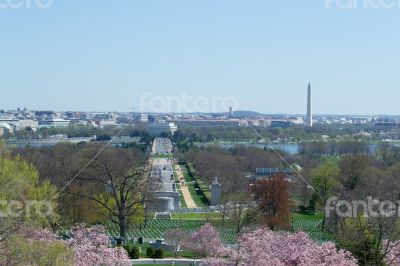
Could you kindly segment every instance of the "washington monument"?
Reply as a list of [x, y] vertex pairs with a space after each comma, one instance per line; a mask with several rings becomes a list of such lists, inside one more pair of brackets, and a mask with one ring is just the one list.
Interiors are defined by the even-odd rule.
[[307, 112], [306, 125], [310, 127], [314, 126], [313, 125], [312, 108], [312, 94], [311, 85], [309, 82], [308, 87], [307, 104]]

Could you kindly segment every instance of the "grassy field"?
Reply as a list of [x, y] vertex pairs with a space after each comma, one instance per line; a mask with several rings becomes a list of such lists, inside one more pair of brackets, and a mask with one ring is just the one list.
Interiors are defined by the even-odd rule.
[[[128, 237], [133, 237], [137, 238], [140, 237], [157, 239], [158, 238], [164, 238], [164, 234], [169, 230], [179, 228], [186, 231], [193, 232], [197, 230], [206, 223], [206, 219], [207, 215], [210, 219], [208, 222], [214, 225], [218, 230], [224, 243], [233, 244], [236, 240], [235, 227], [229, 220], [225, 220], [225, 224], [222, 226], [220, 219], [221, 215], [217, 213], [210, 213], [206, 214], [202, 213], [183, 213], [181, 214], [172, 214], [172, 219], [152, 219], [148, 220], [147, 227], [142, 229], [138, 228], [129, 230]], [[324, 241], [333, 240], [330, 236], [322, 233], [321, 228], [322, 214], [319, 213], [311, 215], [294, 213], [292, 216], [292, 225], [290, 231], [291, 232], [303, 231], [310, 234], [311, 238], [317, 241], [323, 242]], [[110, 225], [107, 231], [110, 236], [118, 236], [119, 234], [118, 228]]]
[[310, 237], [317, 241], [321, 242], [326, 241], [330, 241], [333, 239], [327, 234], [322, 232], [321, 227], [321, 225], [323, 217], [323, 213], [307, 214], [292, 213], [292, 223], [291, 232], [303, 231], [308, 234], [310, 235]]
[[207, 213], [172, 213], [171, 216], [172, 219], [179, 219], [196, 220], [215, 219], [222, 219], [222, 217], [221, 213], [217, 212], [209, 212]]
[[[169, 230], [179, 228], [188, 231], [194, 231], [201, 227], [205, 222], [198, 220], [177, 220], [155, 219], [149, 219], [146, 228], [142, 227], [141, 229], [137, 228], [129, 230], [128, 237], [133, 237], [156, 238], [163, 238], [165, 233]], [[119, 235], [117, 227], [113, 227], [109, 226], [107, 231], [109, 235], [115, 236]]]
[[[132, 237], [139, 238], [137, 237], [150, 238], [157, 239], [164, 238], [164, 234], [169, 230], [178, 228], [189, 232], [193, 232], [197, 230], [206, 223], [206, 220], [182, 219], [150, 219], [147, 224], [147, 227], [140, 229], [141, 228], [132, 229], [127, 233], [128, 237]], [[210, 220], [209, 222], [214, 225], [215, 225], [219, 232], [223, 241], [229, 244], [234, 243], [235, 239], [236, 239], [233, 226], [231, 226], [227, 223], [222, 227], [220, 220]], [[118, 228], [110, 225], [107, 229], [107, 233], [111, 236], [118, 237], [119, 233]]]

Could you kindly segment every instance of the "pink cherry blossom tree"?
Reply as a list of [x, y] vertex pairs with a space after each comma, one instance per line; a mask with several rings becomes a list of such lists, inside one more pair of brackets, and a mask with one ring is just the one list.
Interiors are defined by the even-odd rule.
[[[295, 234], [283, 233], [279, 233], [266, 229], [259, 229], [242, 235], [238, 240], [234, 248], [226, 248], [224, 249], [219, 246], [220, 238], [208, 224], [207, 231], [203, 229], [201, 235], [205, 237], [207, 232], [208, 240], [203, 242], [206, 247], [208, 243], [215, 243], [206, 249], [208, 257], [207, 265], [216, 266], [241, 265], [248, 265], [261, 266], [265, 265], [276, 266], [315, 266], [319, 265], [346, 266], [354, 266], [358, 263], [349, 252], [337, 249], [334, 243], [328, 242], [319, 244], [312, 240], [303, 232], [299, 232]], [[212, 250], [217, 251], [219, 252], [212, 252]]]
[[104, 266], [116, 266], [131, 265], [129, 257], [126, 251], [122, 248], [112, 248], [109, 237], [105, 233], [105, 228], [101, 226], [95, 226], [87, 229], [84, 225], [78, 225], [71, 229], [70, 239], [66, 241], [57, 238], [55, 234], [48, 230], [31, 227], [22, 227], [9, 239], [0, 243], [0, 265], [51, 265], [48, 263], [54, 263], [58, 265], [93, 266], [101, 265]]
[[189, 237], [185, 243], [185, 246], [199, 253], [204, 257], [214, 257], [220, 254], [225, 253], [225, 247], [221, 241], [219, 233], [212, 225], [207, 223], [201, 227], [198, 231], [194, 233]]
[[387, 265], [400, 265], [400, 241], [391, 241], [385, 240], [387, 241], [383, 241], [383, 245], [382, 252], [384, 256], [384, 261], [386, 264]]
[[109, 237], [105, 233], [105, 228], [102, 226], [95, 226], [87, 229], [84, 225], [76, 225], [71, 231], [71, 239], [68, 240], [69, 245], [75, 250], [75, 256], [74, 258], [76, 266], [93, 266], [97, 265], [112, 266], [116, 265], [120, 266], [125, 265], [131, 265], [127, 252], [122, 248], [112, 248]]

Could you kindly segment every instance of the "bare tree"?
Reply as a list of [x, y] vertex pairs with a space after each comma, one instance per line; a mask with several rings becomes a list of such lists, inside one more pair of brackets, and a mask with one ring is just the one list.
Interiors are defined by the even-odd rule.
[[[99, 204], [104, 215], [114, 223], [118, 224], [121, 239], [125, 239], [127, 234], [129, 223], [134, 219], [143, 215], [142, 211], [146, 203], [149, 199], [151, 192], [148, 175], [149, 171], [142, 154], [133, 149], [126, 149], [113, 148], [106, 150], [93, 160], [85, 172], [81, 174], [76, 178], [86, 186], [84, 191], [77, 192], [69, 191], [72, 194], [87, 198]], [[93, 155], [93, 150], [83, 154], [82, 158], [89, 158]]]

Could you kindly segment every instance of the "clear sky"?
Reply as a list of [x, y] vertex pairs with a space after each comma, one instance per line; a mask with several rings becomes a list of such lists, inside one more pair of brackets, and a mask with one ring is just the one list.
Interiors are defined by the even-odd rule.
[[[153, 0], [90, 1], [54, 0], [48, 8], [39, 8], [39, 4], [50, 0], [0, 0], [0, 63], [1, 69], [0, 96], [0, 109], [14, 109], [19, 106], [34, 109], [98, 111], [111, 110], [122, 111], [160, 109], [167, 111], [226, 111], [227, 101], [232, 101], [235, 109], [256, 111], [266, 113], [305, 113], [307, 83], [312, 82], [315, 113], [360, 114], [400, 114], [400, 8], [397, 0], [358, 0], [357, 8], [341, 8], [347, 0], [328, 1], [322, 0], [262, 0], [258, 1], [212, 0], [191, 1]], [[31, 6], [15, 7], [8, 4], [21, 1], [30, 2]], [[397, 6], [373, 8], [372, 3], [393, 3]]]

